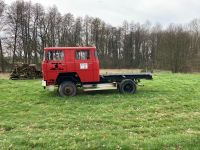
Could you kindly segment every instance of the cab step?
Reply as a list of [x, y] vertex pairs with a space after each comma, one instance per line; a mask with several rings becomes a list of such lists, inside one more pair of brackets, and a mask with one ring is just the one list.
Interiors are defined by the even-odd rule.
[[117, 89], [117, 85], [114, 81], [114, 83], [109, 83], [95, 84], [89, 84], [83, 85], [83, 91], [91, 91], [102, 90], [106, 90], [113, 89], [113, 90]]

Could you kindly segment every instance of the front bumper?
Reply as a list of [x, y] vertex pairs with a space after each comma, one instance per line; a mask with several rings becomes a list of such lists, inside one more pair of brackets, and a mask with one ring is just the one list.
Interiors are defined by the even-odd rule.
[[45, 90], [46, 88], [46, 86], [49, 91], [54, 91], [55, 87], [54, 85], [49, 85], [47, 86], [47, 81], [42, 80], [42, 85], [44, 88]]

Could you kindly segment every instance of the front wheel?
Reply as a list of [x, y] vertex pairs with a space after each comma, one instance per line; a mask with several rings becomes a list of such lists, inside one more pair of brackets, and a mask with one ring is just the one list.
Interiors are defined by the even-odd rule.
[[69, 96], [75, 96], [77, 91], [76, 85], [72, 82], [70, 81], [66, 81], [68, 82], [64, 82], [60, 84], [58, 91], [60, 96], [64, 97]]
[[127, 93], [128, 94], [132, 94], [136, 92], [136, 86], [135, 82], [130, 79], [125, 79], [124, 81], [123, 79], [119, 85], [119, 89], [121, 93], [126, 94]]

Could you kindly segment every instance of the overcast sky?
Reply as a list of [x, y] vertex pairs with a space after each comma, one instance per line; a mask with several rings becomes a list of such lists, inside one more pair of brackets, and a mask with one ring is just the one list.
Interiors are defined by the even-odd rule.
[[[40, 3], [47, 8], [55, 4], [59, 10], [62, 14], [70, 12], [76, 16], [80, 16], [85, 17], [83, 16], [87, 15], [95, 17], [98, 17], [102, 19], [106, 22], [113, 25], [117, 26], [121, 25], [124, 20], [137, 22], [143, 23], [147, 20], [153, 23], [160, 23], [163, 25], [167, 25], [170, 23], [182, 23], [184, 24], [189, 22], [195, 18], [200, 18], [200, 0], [32, 0], [33, 3], [39, 2]], [[9, 5], [13, 0], [3, 0]], [[25, 0], [28, 1], [30, 0]]]

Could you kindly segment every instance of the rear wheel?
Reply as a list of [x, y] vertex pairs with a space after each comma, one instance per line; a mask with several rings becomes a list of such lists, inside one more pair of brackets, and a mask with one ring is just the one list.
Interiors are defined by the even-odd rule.
[[76, 85], [72, 82], [70, 81], [66, 81], [68, 82], [64, 82], [60, 84], [58, 91], [60, 95], [60, 96], [64, 97], [69, 96], [75, 96], [77, 91]]
[[120, 92], [124, 94], [129, 93], [127, 94], [132, 94], [136, 92], [136, 84], [134, 83], [135, 82], [130, 79], [125, 79], [124, 81], [123, 79], [119, 85], [119, 88]]

